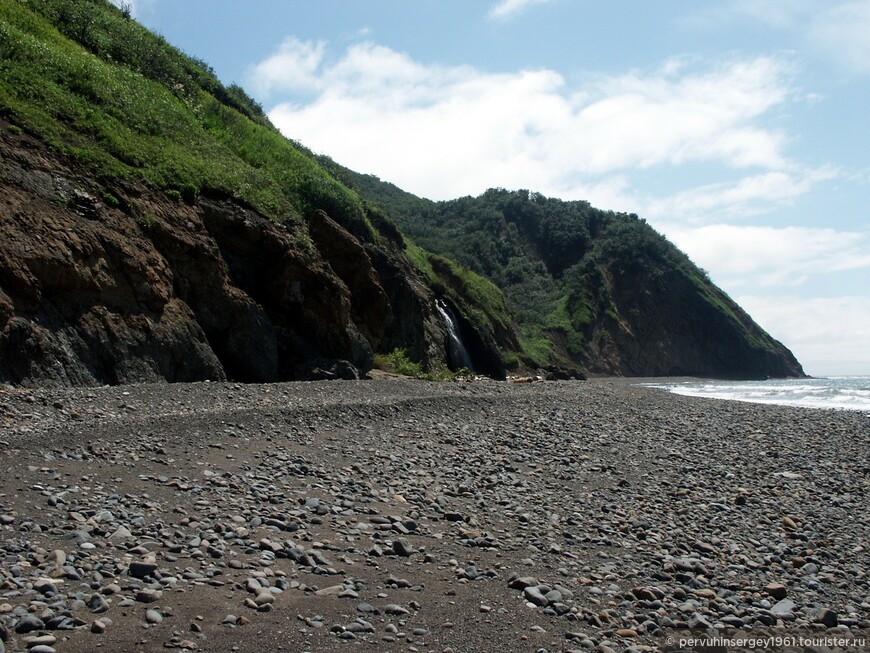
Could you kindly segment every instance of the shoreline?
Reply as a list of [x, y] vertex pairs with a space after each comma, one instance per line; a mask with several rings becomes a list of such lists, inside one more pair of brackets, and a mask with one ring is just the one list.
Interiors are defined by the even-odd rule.
[[832, 634], [870, 629], [870, 570], [866, 422], [863, 415], [720, 400], [709, 402], [618, 380], [592, 379], [584, 382], [502, 383], [438, 383], [419, 381], [314, 382], [250, 385], [226, 383], [166, 384], [0, 392], [0, 461], [0, 621], [8, 632], [7, 651], [25, 651], [27, 636], [52, 636], [55, 652], [195, 650], [220, 652], [402, 650], [465, 652], [661, 648], [667, 632], [708, 626], [764, 628], [781, 634], [801, 627]]
[[664, 380], [639, 384], [647, 387], [663, 390], [677, 395], [724, 401], [734, 401], [759, 405], [769, 405], [825, 411], [848, 411], [870, 416], [870, 376], [846, 376], [833, 379], [808, 378], [804, 379], [779, 379], [768, 381], [723, 381], [712, 379], [682, 380], [676, 381]]

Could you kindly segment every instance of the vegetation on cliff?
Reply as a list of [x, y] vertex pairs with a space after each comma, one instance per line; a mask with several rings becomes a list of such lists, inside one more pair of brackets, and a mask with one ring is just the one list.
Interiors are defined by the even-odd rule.
[[523, 190], [492, 189], [477, 198], [466, 197], [444, 202], [424, 201], [372, 176], [346, 170], [339, 176], [385, 210], [413, 240], [424, 248], [455, 261], [493, 282], [504, 294], [508, 307], [523, 331], [519, 349], [525, 362], [542, 367], [550, 364], [579, 365], [598, 373], [640, 375], [776, 376], [802, 375], [801, 367], [790, 353], [759, 326], [680, 250], [636, 215], [599, 210], [582, 201], [566, 202]]
[[271, 219], [296, 225], [307, 211], [321, 209], [353, 219], [364, 220], [363, 204], [359, 197], [325, 171], [306, 150], [286, 140], [272, 127], [259, 105], [238, 86], [223, 87], [206, 63], [189, 57], [126, 16], [119, 8], [102, 0], [15, 0], [0, 4], [0, 107], [5, 118], [93, 170], [101, 179], [137, 179], [193, 202], [202, 192], [218, 192], [244, 202]]

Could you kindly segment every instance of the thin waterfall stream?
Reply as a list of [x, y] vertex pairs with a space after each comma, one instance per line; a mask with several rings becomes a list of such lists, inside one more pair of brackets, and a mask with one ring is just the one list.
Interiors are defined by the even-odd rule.
[[458, 327], [458, 324], [451, 310], [443, 300], [439, 299], [436, 302], [436, 307], [444, 322], [448, 333], [447, 346], [448, 359], [449, 367], [454, 370], [458, 370], [464, 368], [474, 371], [474, 367], [469, 353], [461, 338]]

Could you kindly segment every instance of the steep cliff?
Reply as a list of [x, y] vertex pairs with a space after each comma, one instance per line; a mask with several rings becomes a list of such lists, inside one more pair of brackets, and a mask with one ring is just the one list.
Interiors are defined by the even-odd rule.
[[[190, 204], [137, 182], [100, 183], [35, 139], [0, 122], [0, 323], [0, 383], [55, 385], [234, 379], [244, 381], [272, 381], [281, 379], [351, 377], [371, 368], [373, 353], [401, 348], [430, 368], [445, 367], [447, 332], [434, 304], [445, 289], [433, 286], [404, 255], [404, 241], [392, 229], [362, 241], [322, 211], [313, 211], [307, 224], [308, 240], [235, 200], [206, 193]], [[497, 377], [505, 374], [500, 348], [512, 345], [510, 329], [504, 339], [476, 335], [475, 326], [467, 324], [468, 337], [480, 357], [496, 362], [480, 369]], [[463, 306], [460, 286], [453, 300]]]
[[759, 327], [739, 306], [695, 269], [656, 259], [654, 254], [647, 253], [633, 265], [624, 266], [621, 261], [604, 258], [580, 276], [583, 285], [568, 286], [566, 307], [578, 325], [583, 344], [581, 351], [573, 354], [576, 360], [597, 373], [631, 376], [693, 376], [738, 379], [756, 379], [803, 376], [802, 368], [790, 351]]
[[[439, 292], [405, 254], [407, 244], [397, 228], [323, 168], [307, 150], [281, 137], [241, 88], [224, 88], [204, 64], [190, 59], [128, 18], [110, 3], [81, 0], [35, 0], [31, 3], [0, 3], [0, 369], [0, 383], [55, 385], [220, 379], [263, 381], [305, 378], [352, 378], [370, 369], [374, 353], [401, 348], [431, 370], [445, 367], [447, 331], [434, 305]], [[491, 338], [478, 342], [497, 361], [504, 343]], [[504, 365], [491, 371], [503, 376]]]

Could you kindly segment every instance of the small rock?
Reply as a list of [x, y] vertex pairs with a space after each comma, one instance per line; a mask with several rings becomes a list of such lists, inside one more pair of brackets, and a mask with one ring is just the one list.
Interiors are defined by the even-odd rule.
[[639, 587], [631, 590], [631, 593], [639, 600], [650, 601], [654, 601], [658, 598], [654, 592], [651, 589], [643, 587]]
[[254, 601], [258, 607], [273, 603], [275, 599], [274, 595], [269, 591], [265, 591], [258, 594], [254, 600]]
[[839, 617], [836, 611], [826, 608], [821, 608], [815, 616], [814, 621], [822, 624], [829, 628], [832, 628], [837, 626], [839, 622]]
[[157, 564], [149, 562], [132, 562], [128, 569], [128, 574], [134, 578], [143, 579], [154, 573], [157, 569]]
[[320, 589], [313, 593], [317, 596], [330, 596], [339, 595], [344, 589], [344, 585], [336, 585]]
[[782, 599], [770, 608], [770, 612], [775, 616], [786, 619], [793, 619], [796, 606], [794, 602], [788, 599]]
[[780, 583], [770, 583], [765, 587], [765, 591], [768, 595], [777, 600], [784, 599], [787, 595], [787, 590], [786, 586]]
[[19, 634], [24, 634], [38, 630], [41, 630], [45, 628], [45, 623], [40, 619], [32, 615], [25, 615], [20, 619], [15, 628], [15, 632]]
[[521, 577], [513, 579], [509, 583], [509, 588], [515, 589], [524, 590], [525, 588], [538, 585], [538, 581], [533, 577], [528, 576], [526, 577]]
[[362, 602], [357, 605], [356, 609], [360, 612], [366, 614], [380, 614], [381, 612], [379, 609], [369, 603], [365, 602]]
[[118, 529], [107, 538], [111, 541], [122, 541], [127, 540], [133, 537], [132, 533], [129, 529], [122, 525], [118, 527]]
[[162, 591], [149, 589], [145, 589], [138, 592], [135, 597], [137, 602], [146, 603], [146, 604], [155, 602], [159, 600], [162, 596]]
[[46, 596], [53, 596], [57, 591], [57, 586], [51, 579], [43, 578], [39, 578], [34, 584], [33, 589]]
[[400, 556], [407, 557], [411, 556], [415, 551], [410, 543], [406, 538], [400, 538], [393, 542], [392, 549], [396, 554]]
[[530, 602], [539, 607], [545, 607], [549, 604], [549, 600], [543, 595], [537, 587], [530, 586], [523, 590], [525, 598]]
[[42, 645], [47, 646], [53, 646], [57, 642], [57, 638], [53, 635], [48, 634], [29, 638], [25, 638], [26, 645], [28, 649], [33, 649], [34, 647]]
[[67, 556], [63, 550], [58, 549], [53, 551], [52, 555], [54, 564], [58, 568], [62, 568], [66, 564]]
[[107, 611], [110, 607], [108, 602], [101, 594], [93, 594], [87, 602], [87, 606], [95, 613], [101, 613]]

